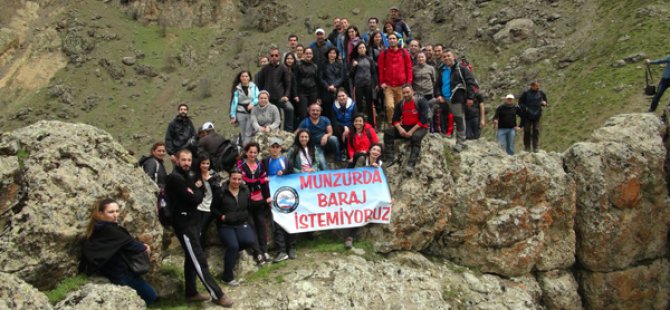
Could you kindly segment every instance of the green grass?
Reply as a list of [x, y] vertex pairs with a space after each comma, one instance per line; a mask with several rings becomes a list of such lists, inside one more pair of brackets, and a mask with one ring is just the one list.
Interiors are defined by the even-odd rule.
[[25, 165], [25, 161], [29, 156], [29, 151], [24, 149], [20, 149], [17, 153], [17, 157], [19, 162], [19, 165], [20, 169], [23, 169]]
[[283, 268], [287, 267], [288, 263], [287, 261], [281, 261], [283, 262], [275, 263], [271, 264], [262, 266], [259, 270], [247, 276], [246, 279], [249, 282], [258, 282], [266, 280], [273, 278], [279, 283], [283, 282], [283, 276], [275, 274]]
[[65, 298], [67, 294], [71, 292], [76, 290], [82, 286], [87, 283], [88, 279], [84, 274], [80, 274], [75, 276], [67, 278], [63, 280], [53, 289], [49, 291], [45, 292], [48, 299], [51, 304], [55, 304]]

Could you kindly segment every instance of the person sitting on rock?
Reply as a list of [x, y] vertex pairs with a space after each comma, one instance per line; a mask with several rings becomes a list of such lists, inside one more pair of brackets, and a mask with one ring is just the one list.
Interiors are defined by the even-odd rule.
[[[221, 163], [219, 161], [223, 152], [222, 144], [229, 143], [231, 142], [216, 132], [213, 122], [205, 122], [199, 131], [198, 148], [197, 154], [206, 154], [211, 160], [211, 168], [217, 171], [222, 171]], [[199, 161], [195, 164], [199, 165]], [[193, 169], [197, 171], [200, 169]]]
[[275, 105], [271, 105], [269, 99], [269, 93], [266, 91], [260, 91], [258, 97], [258, 107], [252, 110], [251, 115], [251, 123], [254, 131], [251, 137], [255, 136], [259, 132], [269, 132], [278, 130], [281, 124], [280, 113], [278, 109]]
[[[346, 90], [343, 88], [339, 88], [336, 99], [333, 105], [333, 116], [332, 120], [333, 134], [337, 138], [340, 145], [345, 145], [346, 141], [345, 140], [349, 135], [353, 127], [353, 116], [356, 111], [356, 103], [348, 96]], [[339, 156], [345, 161], [347, 157], [346, 154], [337, 154]], [[341, 146], [340, 151], [346, 153], [346, 149]]]
[[406, 171], [411, 174], [420, 154], [422, 138], [427, 134], [429, 121], [429, 109], [427, 101], [422, 97], [415, 97], [411, 85], [405, 84], [402, 88], [403, 99], [395, 108], [392, 120], [392, 127], [387, 128], [384, 132], [384, 144], [387, 149], [387, 162], [389, 166], [393, 165], [396, 160], [394, 154], [394, 139], [409, 139], [411, 148], [409, 160], [406, 167]]
[[336, 161], [342, 159], [339, 157], [340, 151], [340, 145], [338, 139], [333, 134], [333, 127], [331, 122], [327, 117], [321, 116], [322, 107], [317, 103], [312, 103], [309, 107], [309, 116], [299, 123], [299, 129], [305, 129], [309, 132], [310, 140], [310, 144], [320, 149], [321, 153], [327, 152], [333, 155]]
[[365, 121], [365, 114], [356, 114], [353, 119], [353, 127], [350, 131], [346, 140], [348, 159], [351, 167], [354, 165], [359, 157], [364, 157], [367, 153], [371, 145], [380, 141], [372, 125], [366, 122]]
[[128, 286], [134, 289], [147, 305], [153, 304], [157, 297], [155, 290], [139, 275], [133, 272], [123, 257], [128, 254], [146, 252], [146, 256], [150, 256], [150, 246], [136, 240], [122, 227], [118, 224], [119, 206], [115, 200], [107, 198], [102, 200], [91, 210], [90, 219], [83, 248], [83, 256], [87, 273], [99, 272], [115, 284]]
[[310, 137], [310, 132], [306, 129], [300, 128], [296, 133], [293, 146], [290, 148], [287, 156], [289, 160], [289, 165], [292, 169], [292, 173], [306, 173], [326, 170], [327, 167], [323, 153], [320, 148], [315, 145]]

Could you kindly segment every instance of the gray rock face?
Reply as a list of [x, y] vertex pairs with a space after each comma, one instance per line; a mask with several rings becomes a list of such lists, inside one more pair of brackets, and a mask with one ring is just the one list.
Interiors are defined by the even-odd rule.
[[578, 293], [578, 285], [575, 279], [571, 273], [563, 270], [553, 270], [546, 272], [538, 273], [538, 281], [542, 290], [543, 294], [542, 302], [549, 309], [572, 309], [577, 310], [582, 309], [582, 305], [581, 298]]
[[151, 245], [154, 257], [161, 256], [162, 229], [156, 217], [154, 191], [158, 189], [135, 164], [136, 160], [106, 132], [88, 125], [63, 123], [55, 121], [42, 121], [33, 125], [4, 134], [0, 143], [0, 165], [3, 177], [0, 190], [0, 207], [4, 208], [0, 221], [3, 241], [0, 245], [0, 271], [14, 274], [39, 288], [50, 288], [64, 278], [76, 274], [83, 240], [91, 209], [99, 198], [110, 197], [116, 199], [121, 207], [121, 223], [134, 236]]
[[89, 283], [78, 290], [67, 295], [65, 299], [55, 305], [55, 310], [87, 310], [91, 309], [112, 310], [125, 309], [123, 310], [146, 309], [145, 303], [133, 289], [127, 286], [123, 286], [111, 284], [97, 284]]
[[575, 233], [572, 229], [575, 211], [574, 184], [563, 170], [560, 156], [543, 152], [512, 157], [505, 154], [496, 146], [488, 142], [478, 141], [470, 144], [467, 150], [461, 153], [459, 165], [450, 168], [459, 176], [453, 187], [456, 204], [451, 210], [451, 218], [444, 233], [430, 249], [432, 253], [447, 257], [461, 264], [479, 268], [483, 271], [509, 276], [518, 276], [529, 273], [532, 269], [547, 270], [570, 267], [574, 262]]
[[18, 310], [45, 309], [52, 309], [52, 307], [45, 295], [27, 283], [15, 276], [4, 272], [0, 272], [0, 309], [14, 309]]
[[535, 23], [530, 19], [524, 18], [520, 18], [511, 20], [505, 24], [504, 28], [497, 32], [493, 37], [495, 42], [501, 44], [507, 44], [517, 42], [524, 40], [528, 38], [534, 34]]
[[661, 124], [657, 117], [651, 114], [627, 114], [610, 118], [604, 126], [593, 133], [591, 142], [577, 143], [565, 152], [565, 165], [567, 172], [576, 180], [577, 190], [577, 213], [575, 229], [579, 237], [577, 245], [577, 257], [584, 268], [593, 271], [606, 272], [627, 268], [642, 260], [660, 258], [667, 247], [667, 234], [670, 221], [670, 211], [663, 167], [667, 155], [660, 136]]

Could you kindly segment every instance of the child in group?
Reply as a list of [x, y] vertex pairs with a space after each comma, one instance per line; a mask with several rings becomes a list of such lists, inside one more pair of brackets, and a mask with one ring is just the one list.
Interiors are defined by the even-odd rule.
[[[279, 176], [283, 175], [289, 171], [288, 162], [288, 158], [282, 154], [282, 139], [274, 137], [269, 139], [270, 148], [269, 152], [270, 156], [263, 158], [263, 165], [267, 170], [267, 176]], [[279, 262], [296, 256], [296, 239], [295, 235], [287, 233], [282, 227], [273, 222], [274, 237], [277, 253], [273, 262]], [[271, 203], [269, 185], [264, 186], [264, 195], [269, 203]]]

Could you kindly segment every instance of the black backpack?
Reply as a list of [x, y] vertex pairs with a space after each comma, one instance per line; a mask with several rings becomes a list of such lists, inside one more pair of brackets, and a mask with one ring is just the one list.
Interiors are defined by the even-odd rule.
[[225, 140], [219, 147], [220, 152], [216, 152], [221, 155], [216, 161], [217, 167], [214, 168], [218, 171], [228, 171], [234, 167], [240, 155], [241, 149], [238, 142], [233, 142], [229, 140]]

